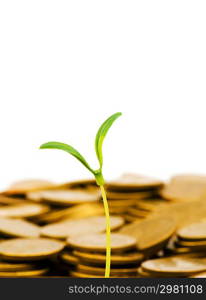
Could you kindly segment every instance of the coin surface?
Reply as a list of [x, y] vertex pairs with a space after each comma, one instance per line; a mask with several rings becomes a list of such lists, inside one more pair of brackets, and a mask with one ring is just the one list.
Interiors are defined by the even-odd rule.
[[135, 237], [137, 240], [137, 248], [142, 251], [144, 251], [148, 249], [158, 245], [162, 245], [163, 242], [167, 242], [167, 241], [172, 235], [175, 231], [176, 227], [176, 223], [172, 217], [164, 217], [160, 216], [154, 217], [149, 218], [139, 222], [135, 222], [130, 224], [123, 227], [119, 232], [125, 234]]
[[40, 230], [38, 226], [30, 222], [24, 220], [18, 219], [0, 218], [0, 233], [7, 236], [16, 237], [25, 237], [34, 238], [39, 236], [40, 234]]
[[135, 174], [126, 173], [116, 180], [111, 181], [106, 184], [107, 189], [110, 190], [119, 189], [117, 190], [124, 189], [139, 189], [157, 187], [161, 187], [163, 184], [163, 182], [154, 178], [144, 176]]
[[146, 271], [148, 272], [157, 273], [170, 273], [171, 275], [178, 274], [189, 274], [206, 270], [206, 258], [195, 258], [187, 256], [188, 257], [181, 255], [183, 256], [176, 256], [164, 258], [155, 259], [146, 261], [141, 264], [141, 268]]
[[[142, 261], [144, 257], [143, 254], [135, 252], [131, 252], [133, 253], [125, 253], [121, 255], [117, 255], [112, 254], [111, 257], [111, 264], [117, 265], [130, 264], [136, 264]], [[91, 253], [76, 251], [74, 251], [74, 255], [80, 259], [81, 260], [86, 262], [90, 262], [104, 264], [106, 260], [106, 256], [102, 254], [96, 253]]]
[[[81, 273], [93, 274], [94, 275], [104, 275], [105, 273], [105, 269], [103, 268], [91, 266], [80, 264], [78, 264], [77, 267], [77, 271]], [[110, 274], [114, 276], [123, 275], [127, 275], [132, 274], [137, 275], [137, 268], [135, 267], [131, 267], [129, 268], [116, 268], [118, 269], [112, 268], [110, 270]]]
[[47, 212], [50, 209], [46, 206], [41, 204], [19, 204], [17, 205], [13, 205], [2, 207], [0, 207], [0, 217], [21, 218], [24, 218], [33, 217]]
[[33, 277], [45, 275], [48, 271], [47, 267], [42, 269], [30, 270], [21, 271], [5, 272], [0, 272], [0, 277]]
[[55, 184], [51, 182], [46, 180], [33, 179], [31, 180], [24, 180], [13, 183], [5, 192], [5, 193], [10, 194], [23, 194], [27, 192], [37, 190], [53, 187]]
[[203, 221], [195, 223], [194, 223], [188, 226], [182, 228], [178, 230], [177, 235], [181, 238], [187, 240], [206, 240], [206, 222], [201, 222]]
[[65, 262], [72, 265], [77, 265], [79, 263], [79, 259], [74, 255], [73, 254], [68, 252], [65, 252], [61, 254], [61, 259]]
[[58, 190], [42, 191], [41, 194], [42, 199], [52, 204], [65, 205], [77, 204], [95, 202], [99, 201], [100, 197], [100, 196], [99, 192], [91, 192], [84, 190], [86, 191], [79, 189], [80, 190], [75, 189], [73, 190]]
[[28, 263], [12, 263], [1, 261], [0, 264], [0, 272], [8, 272], [19, 271], [23, 271], [28, 270], [35, 269], [36, 266], [34, 264]]
[[165, 186], [161, 192], [161, 195], [166, 199], [174, 201], [179, 201], [179, 202], [200, 200], [205, 195], [206, 191], [206, 176], [196, 175], [191, 175], [193, 174], [189, 175], [180, 175], [172, 177], [169, 183]]
[[[67, 239], [68, 245], [73, 248], [85, 251], [90, 251], [105, 252], [106, 248], [106, 238], [105, 234], [86, 234], [88, 235], [78, 236], [72, 237]], [[136, 244], [136, 239], [133, 237], [123, 234], [116, 233], [112, 233], [111, 236], [111, 249], [112, 251], [116, 251], [120, 250], [122, 251], [130, 249], [135, 248]]]
[[[41, 235], [56, 238], [66, 238], [70, 236], [83, 235], [83, 234], [92, 233], [100, 233], [105, 231], [106, 227], [106, 221], [104, 216], [91, 216], [93, 217], [84, 218], [76, 220], [68, 220], [57, 223], [44, 226], [41, 230]], [[110, 219], [111, 226], [111, 230], [114, 230], [120, 228], [124, 223], [123, 217], [111, 216]]]
[[65, 244], [62, 242], [50, 239], [38, 238], [26, 239], [18, 238], [20, 239], [15, 239], [7, 240], [0, 242], [0, 256], [6, 259], [17, 260], [28, 260], [43, 259], [53, 255], [59, 252], [64, 248]]

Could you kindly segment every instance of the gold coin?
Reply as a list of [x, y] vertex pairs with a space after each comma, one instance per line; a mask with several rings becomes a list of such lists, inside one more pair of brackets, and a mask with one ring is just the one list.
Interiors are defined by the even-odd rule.
[[79, 263], [79, 259], [74, 255], [73, 254], [68, 252], [65, 252], [60, 255], [62, 256], [60, 256], [63, 261], [72, 265], [77, 265]]
[[30, 270], [21, 271], [7, 272], [0, 272], [0, 277], [33, 277], [45, 275], [48, 271], [48, 269], [46, 268], [42, 269]]
[[[106, 221], [104, 216], [96, 216], [98, 217], [93, 216], [93, 217], [84, 218], [76, 220], [67, 220], [57, 223], [44, 226], [41, 230], [41, 234], [44, 236], [63, 239], [69, 237], [73, 236], [86, 234], [91, 233], [100, 233], [105, 231], [106, 227]], [[110, 219], [111, 226], [111, 230], [114, 230], [120, 228], [124, 223], [124, 222], [123, 218], [115, 216], [111, 216]]]
[[188, 226], [182, 228], [178, 230], [177, 235], [181, 238], [187, 240], [206, 240], [206, 222], [200, 222], [202, 221], [195, 223], [194, 223]]
[[130, 207], [129, 209], [128, 207], [127, 213], [131, 215], [131, 216], [138, 217], [147, 217], [149, 213], [143, 210], [132, 207]]
[[25, 199], [21, 198], [14, 198], [3, 195], [0, 195], [0, 205], [12, 205], [21, 204], [25, 202]]
[[122, 200], [126, 200], [126, 202], [136, 202], [136, 200], [147, 198], [151, 198], [154, 194], [154, 192], [152, 191], [148, 191], [130, 192], [115, 192], [108, 190], [107, 193], [107, 197], [115, 202], [115, 201]]
[[137, 189], [136, 190], [148, 188], [158, 188], [162, 186], [163, 184], [161, 181], [156, 179], [140, 175], [134, 174], [123, 174], [121, 177], [116, 180], [111, 181], [107, 183], [106, 188], [107, 186], [107, 190], [133, 190]]
[[16, 237], [23, 237], [34, 238], [39, 236], [40, 234], [40, 230], [38, 226], [30, 222], [24, 220], [4, 218], [0, 218], [0, 233], [7, 236]]
[[147, 272], [154, 273], [170, 273], [170, 275], [179, 274], [189, 274], [187, 275], [197, 272], [201, 272], [205, 270], [206, 270], [206, 258], [198, 258], [192, 257], [186, 256], [188, 257], [181, 255], [183, 256], [174, 256], [172, 257], [162, 258], [150, 260], [143, 262], [141, 266], [143, 270]]
[[64, 205], [69, 206], [67, 205], [75, 204], [88, 203], [95, 202], [99, 201], [100, 197], [100, 196], [99, 192], [90, 192], [79, 189], [80, 190], [53, 190], [41, 192], [41, 195], [42, 199], [49, 203], [53, 204]]
[[[105, 273], [105, 268], [96, 267], [84, 265], [82, 264], [78, 264], [77, 267], [77, 271], [81, 273], [91, 274], [96, 275], [104, 275]], [[129, 267], [131, 268], [126, 268], [110, 269], [110, 273], [112, 276], [125, 275], [130, 275], [132, 274], [137, 275], [137, 268], [135, 267]]]
[[169, 201], [163, 199], [153, 198], [151, 199], [146, 199], [142, 200], [142, 199], [137, 201], [136, 203], [136, 207], [146, 211], [152, 212], [151, 211], [157, 210], [157, 209], [166, 207], [171, 204]]
[[[133, 253], [125, 253], [121, 255], [116, 255], [112, 254], [111, 257], [111, 264], [117, 265], [132, 264], [136, 263], [136, 264], [142, 261], [144, 256], [143, 255], [143, 254], [135, 252], [131, 252]], [[106, 260], [106, 256], [102, 254], [94, 253], [89, 253], [77, 251], [74, 251], [74, 256], [78, 257], [81, 261], [89, 262], [98, 264], [104, 264]]]
[[10, 263], [1, 261], [0, 264], [0, 272], [8, 272], [19, 271], [23, 271], [28, 270], [35, 269], [35, 265], [34, 264], [24, 263]]
[[44, 213], [48, 211], [48, 207], [44, 205], [40, 204], [20, 204], [18, 205], [14, 205], [10, 206], [0, 207], [0, 217], [20, 218], [22, 218], [33, 217]]
[[104, 275], [99, 275], [101, 276], [97, 275], [94, 275], [81, 273], [76, 271], [71, 271], [70, 274], [72, 277], [77, 278], [104, 278]]
[[[106, 248], [106, 235], [104, 234], [87, 234], [89, 235], [78, 236], [72, 237], [67, 239], [68, 245], [75, 249], [86, 251], [90, 251], [105, 252]], [[111, 250], [113, 251], [117, 251], [121, 250], [122, 251], [131, 249], [135, 248], [136, 244], [136, 239], [133, 237], [126, 235], [116, 233], [112, 233], [111, 236]]]
[[195, 274], [189, 277], [190, 278], [206, 278], [206, 272], [201, 272], [203, 273]]
[[80, 218], [93, 216], [104, 215], [104, 209], [102, 204], [100, 203], [89, 203], [87, 204], [81, 204], [62, 209], [54, 210], [51, 211], [37, 218], [40, 220], [46, 223], [51, 223], [66, 219], [80, 219]]
[[65, 244], [62, 242], [50, 239], [38, 238], [27, 239], [23, 239], [19, 238], [20, 239], [15, 239], [7, 240], [0, 242], [0, 257], [1, 255], [4, 259], [13, 260], [37, 260], [46, 258], [51, 256], [59, 252], [64, 248]]
[[177, 245], [185, 247], [192, 247], [190, 248], [198, 246], [202, 246], [206, 247], [206, 240], [198, 241], [190, 241], [182, 240], [178, 240], [176, 243]]
[[194, 175], [179, 175], [174, 177], [173, 177], [167, 185], [163, 189], [161, 193], [163, 197], [164, 198], [169, 200], [178, 201], [193, 201], [201, 199], [205, 195], [206, 191], [206, 176]]
[[54, 186], [55, 184], [49, 181], [36, 179], [34, 180], [24, 180], [13, 183], [5, 192], [7, 194], [24, 194], [30, 191], [38, 190], [43, 189], [49, 188]]
[[170, 237], [171, 237], [174, 232], [176, 228], [176, 225], [173, 219], [173, 218], [157, 216], [158, 217], [151, 217], [140, 222], [135, 222], [131, 224], [125, 226], [119, 231], [120, 233], [129, 235], [135, 237], [137, 240], [137, 248], [142, 251], [144, 251], [155, 246], [160, 245], [162, 248], [162, 244], [166, 243], [169, 238]]
[[[106, 277], [104, 275], [90, 274], [83, 273], [75, 271], [71, 271], [70, 274], [72, 277], [77, 278], [102, 278]], [[138, 276], [120, 275], [116, 276], [110, 275], [110, 278], [133, 278]]]

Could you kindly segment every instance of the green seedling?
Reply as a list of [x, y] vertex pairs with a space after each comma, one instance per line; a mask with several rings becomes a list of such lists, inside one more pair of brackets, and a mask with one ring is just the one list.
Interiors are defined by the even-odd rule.
[[95, 148], [96, 154], [99, 164], [99, 168], [95, 169], [91, 168], [85, 158], [74, 148], [70, 145], [58, 142], [49, 142], [41, 145], [39, 149], [59, 149], [67, 152], [73, 156], [83, 164], [94, 176], [97, 184], [100, 188], [102, 196], [105, 214], [106, 222], [106, 255], [105, 276], [106, 278], [110, 277], [111, 255], [111, 234], [110, 217], [108, 203], [106, 194], [104, 186], [105, 182], [102, 171], [103, 163], [103, 158], [102, 147], [104, 139], [109, 129], [112, 125], [115, 120], [122, 114], [118, 112], [109, 117], [100, 127], [96, 135], [95, 142]]

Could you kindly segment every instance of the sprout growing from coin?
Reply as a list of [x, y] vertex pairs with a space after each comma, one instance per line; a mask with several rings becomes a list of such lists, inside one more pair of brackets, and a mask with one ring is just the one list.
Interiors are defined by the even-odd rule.
[[74, 148], [70, 145], [58, 142], [49, 142], [41, 145], [39, 149], [59, 149], [67, 152], [73, 156], [83, 164], [94, 176], [97, 184], [100, 188], [102, 196], [105, 214], [106, 222], [106, 255], [105, 276], [107, 279], [110, 275], [111, 257], [111, 234], [110, 217], [108, 203], [106, 194], [104, 186], [105, 182], [102, 171], [103, 163], [103, 158], [102, 147], [104, 139], [109, 129], [113, 123], [122, 113], [118, 112], [109, 117], [106, 121], [102, 124], [97, 132], [95, 140], [95, 149], [96, 153], [99, 163], [99, 169], [92, 169], [84, 157]]

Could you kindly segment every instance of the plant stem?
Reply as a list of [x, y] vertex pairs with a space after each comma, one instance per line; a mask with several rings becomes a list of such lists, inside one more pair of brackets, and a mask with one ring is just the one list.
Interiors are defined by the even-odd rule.
[[106, 220], [106, 259], [105, 274], [105, 278], [109, 278], [110, 276], [111, 257], [111, 232], [110, 219], [108, 203], [106, 193], [103, 185], [100, 185], [101, 192], [103, 200], [105, 214]]

